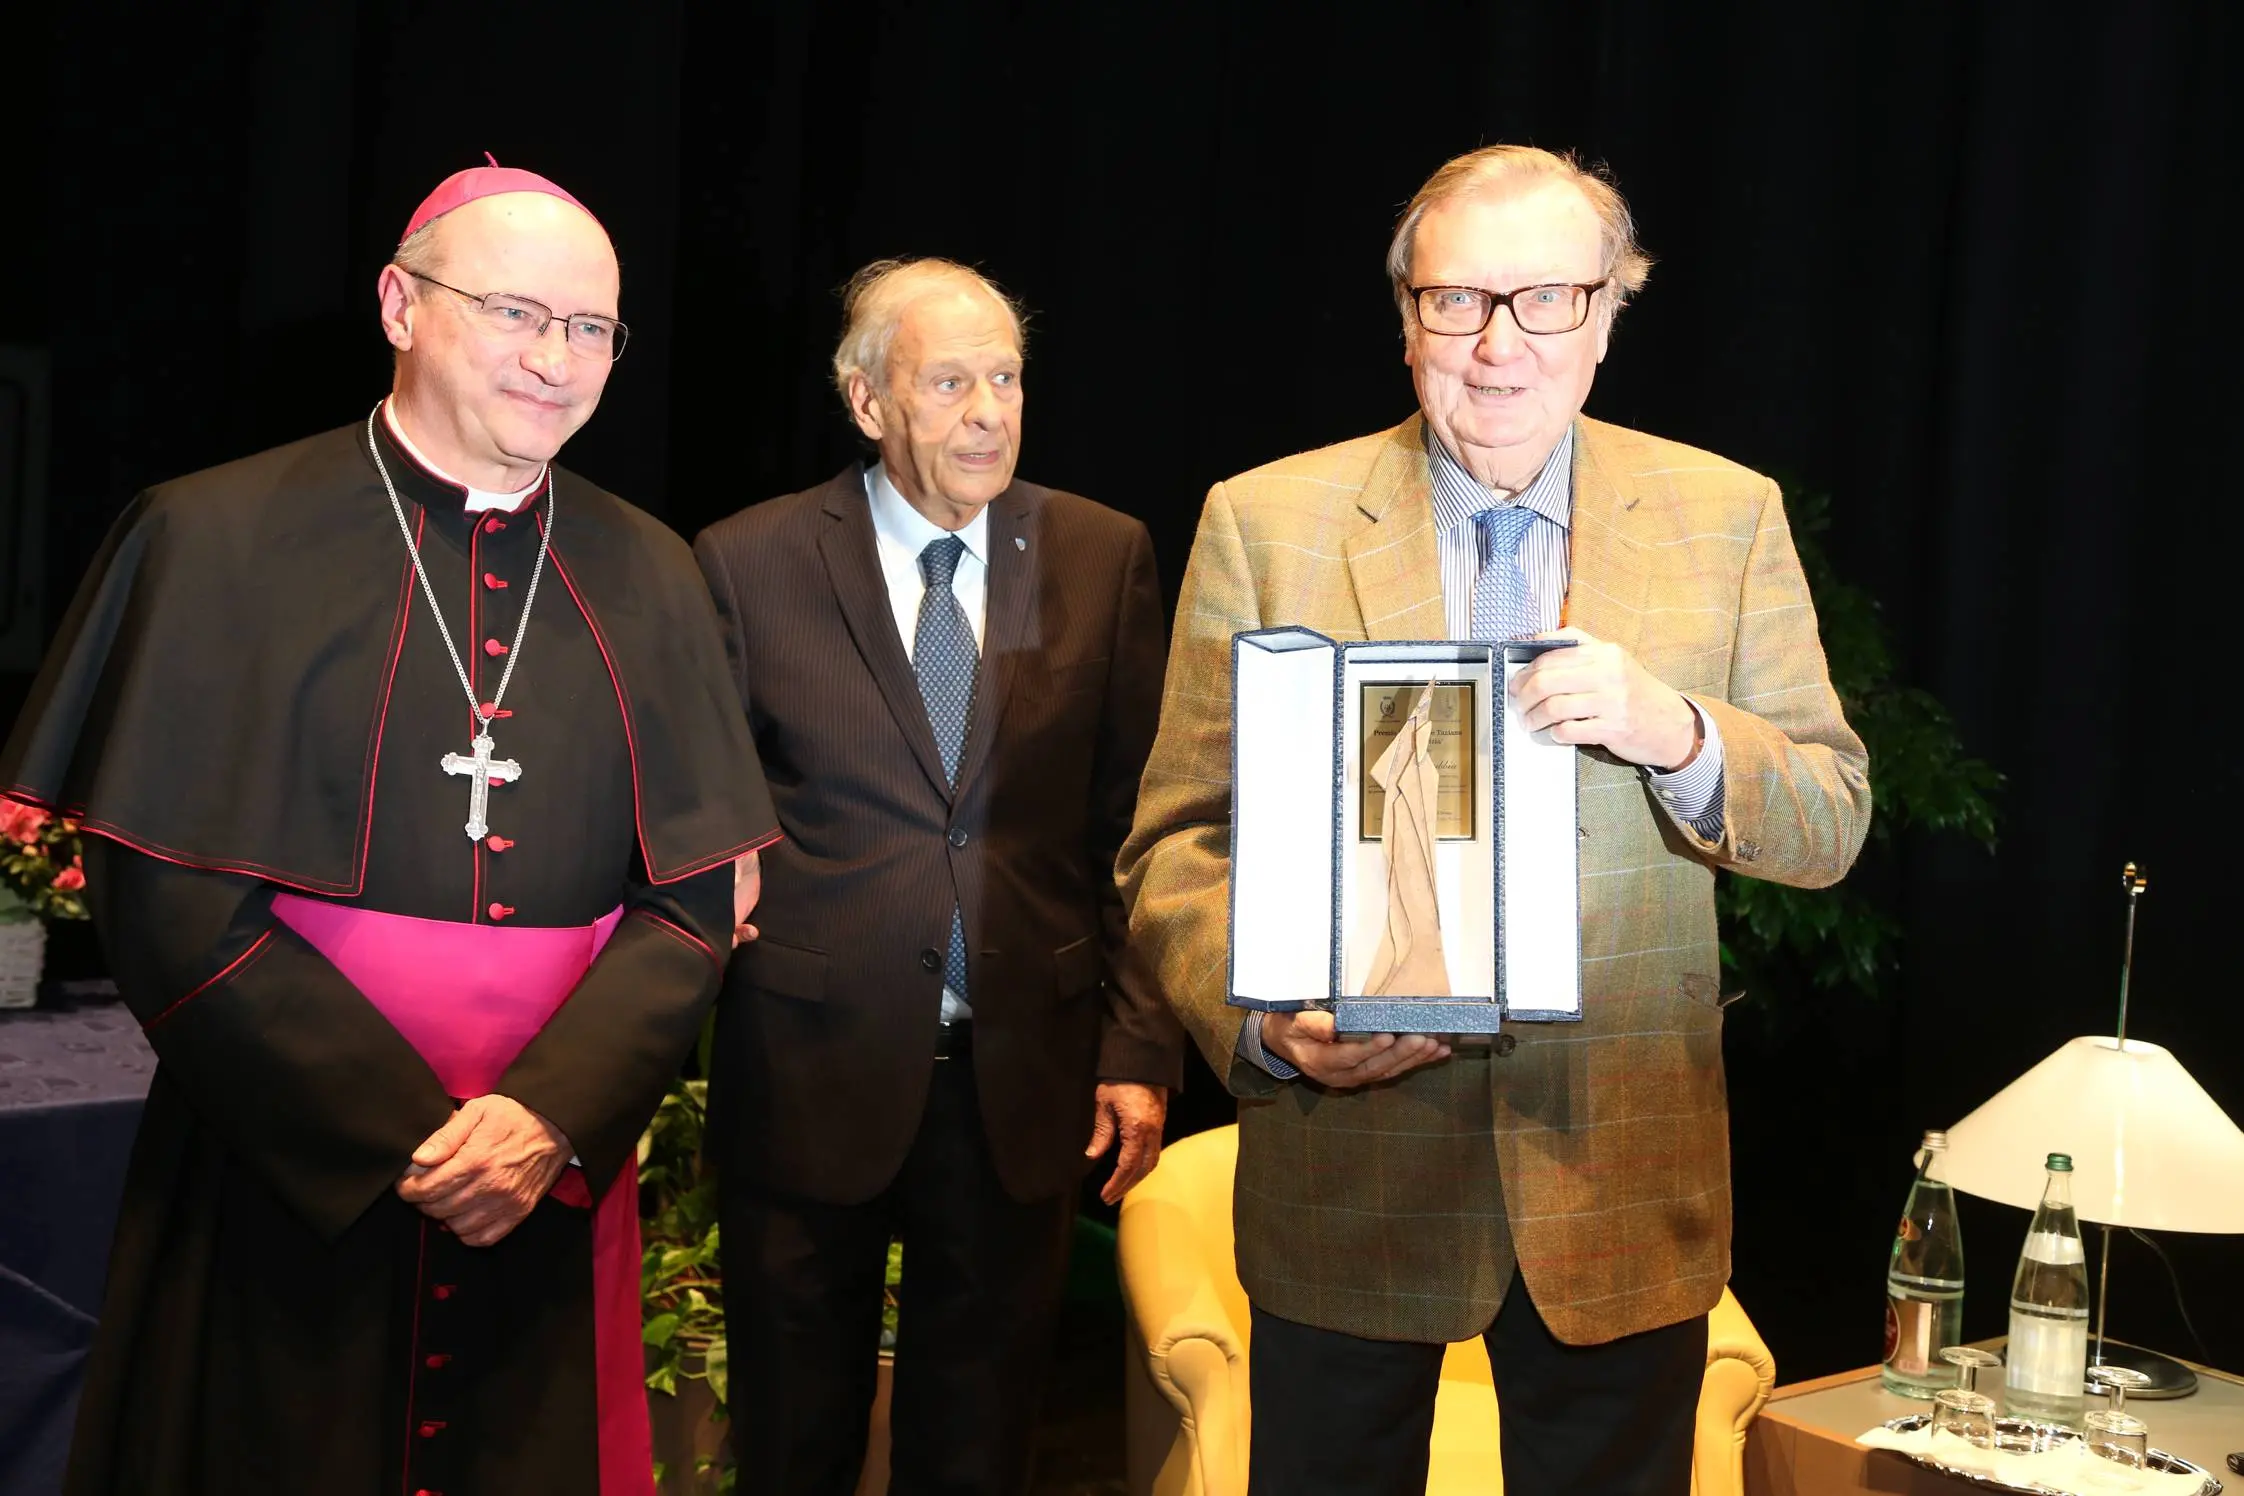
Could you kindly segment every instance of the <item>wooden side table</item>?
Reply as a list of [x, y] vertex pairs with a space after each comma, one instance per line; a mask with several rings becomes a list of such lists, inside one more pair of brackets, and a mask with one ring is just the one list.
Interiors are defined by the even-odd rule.
[[[1954, 1496], [1974, 1488], [1970, 1484], [1918, 1466], [1896, 1454], [1855, 1445], [1854, 1436], [1892, 1418], [1930, 1411], [1930, 1403], [1889, 1394], [1880, 1384], [1877, 1367], [1871, 1367], [1777, 1388], [1749, 1431], [1744, 1462], [1746, 1496]], [[2199, 1390], [2189, 1398], [2129, 1404], [2149, 1425], [2151, 1444], [2200, 1465], [2223, 1482], [2231, 1496], [2244, 1496], [2244, 1479], [2227, 1470], [2226, 1454], [2244, 1449], [2244, 1379], [2192, 1364], [2199, 1376]]]

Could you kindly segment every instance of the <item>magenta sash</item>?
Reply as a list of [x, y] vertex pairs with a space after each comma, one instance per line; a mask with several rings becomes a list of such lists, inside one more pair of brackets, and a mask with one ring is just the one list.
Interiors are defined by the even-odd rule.
[[[562, 1006], [622, 920], [620, 907], [592, 925], [579, 927], [513, 927], [436, 921], [374, 912], [289, 894], [275, 894], [273, 913], [335, 965], [425, 1059], [449, 1094], [462, 1100], [489, 1094], [516, 1056]], [[559, 1204], [593, 1208], [593, 1281], [600, 1474], [602, 1496], [653, 1496], [651, 1435], [645, 1394], [640, 1302], [641, 1253], [636, 1168], [627, 1166], [595, 1204], [580, 1170], [571, 1166], [550, 1193]]]

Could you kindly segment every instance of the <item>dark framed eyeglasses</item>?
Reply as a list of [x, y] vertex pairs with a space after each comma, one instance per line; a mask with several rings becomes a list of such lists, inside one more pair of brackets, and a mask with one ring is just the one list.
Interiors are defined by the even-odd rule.
[[1425, 331], [1448, 336], [1475, 336], [1486, 330], [1498, 307], [1508, 308], [1520, 331], [1541, 336], [1575, 331], [1586, 323], [1593, 295], [1608, 284], [1607, 278], [1590, 283], [1548, 283], [1499, 292], [1464, 286], [1409, 287], [1420, 325]]
[[528, 342], [542, 338], [556, 319], [563, 320], [565, 345], [573, 352], [588, 358], [620, 359], [628, 338], [628, 326], [613, 317], [587, 312], [574, 312], [562, 317], [546, 305], [531, 298], [503, 292], [477, 294], [447, 284], [425, 274], [408, 270], [407, 275], [464, 298], [476, 308], [480, 324], [496, 336]]

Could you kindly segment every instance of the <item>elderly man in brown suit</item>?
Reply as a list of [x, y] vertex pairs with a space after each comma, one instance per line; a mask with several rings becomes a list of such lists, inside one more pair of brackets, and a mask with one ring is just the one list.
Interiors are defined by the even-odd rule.
[[[1505, 1484], [1521, 1492], [1686, 1492], [1706, 1322], [1730, 1272], [1730, 1202], [1713, 882], [1716, 869], [1810, 887], [1838, 880], [1860, 849], [1871, 811], [1864, 751], [1830, 686], [1811, 603], [1775, 484], [1723, 458], [1579, 415], [1619, 309], [1649, 269], [1619, 193], [1567, 157], [1497, 145], [1444, 165], [1404, 211], [1388, 258], [1421, 411], [1393, 429], [1281, 461], [1217, 485], [1208, 498], [1182, 590], [1159, 733], [1119, 869], [1137, 943], [1207, 1056], [1242, 1102], [1236, 1207], [1239, 1271], [1253, 1304], [1251, 1488], [1261, 1496], [1423, 1491], [1442, 1344], [1484, 1334], [1499, 1391]], [[1513, 1028], [1480, 1046], [1422, 1034], [1337, 1039], [1326, 1013], [1255, 1015], [1225, 1005], [1232, 634], [1286, 623], [1345, 640], [1561, 635], [1579, 641], [1522, 671], [1513, 697], [1528, 725], [1579, 746], [1582, 1022]]]

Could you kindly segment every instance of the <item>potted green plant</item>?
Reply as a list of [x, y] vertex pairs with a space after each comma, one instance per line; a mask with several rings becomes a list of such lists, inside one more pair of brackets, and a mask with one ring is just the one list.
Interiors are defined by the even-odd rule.
[[[645, 1341], [658, 1482], [665, 1496], [707, 1496], [734, 1490], [736, 1473], [727, 1435], [728, 1362], [719, 1255], [721, 1239], [715, 1177], [704, 1160], [707, 1080], [687, 1077], [674, 1082], [638, 1146], [642, 1215], [642, 1292]], [[869, 1451], [866, 1496], [885, 1489], [887, 1412], [896, 1331], [902, 1245], [891, 1243], [883, 1292], [880, 1375]], [[707, 1075], [712, 1029], [705, 1028], [698, 1051], [697, 1077]]]
[[0, 1008], [33, 1006], [45, 961], [47, 919], [83, 920], [88, 916], [83, 897], [85, 884], [77, 821], [11, 800], [0, 800]]
[[[1875, 812], [1869, 829], [1870, 853], [1882, 852], [1901, 829], [1960, 835], [1991, 851], [1997, 836], [1996, 800], [2004, 779], [1991, 765], [1969, 755], [1946, 708], [1928, 692], [1899, 680], [1891, 640], [1875, 597], [1835, 574], [1821, 542], [1832, 521], [1829, 496], [1787, 484], [1787, 507], [1793, 538], [1813, 599], [1833, 687], [1867, 749]], [[1801, 987], [1874, 996], [1898, 957], [1901, 928], [1882, 908], [1871, 881], [1856, 877], [1820, 890], [1724, 875], [1716, 884], [1726, 978], [1744, 989]], [[1762, 1022], [1784, 1024], [1784, 1005], [1762, 1005]]]
[[[715, 1178], [703, 1163], [707, 1081], [696, 1078], [675, 1081], [640, 1141], [638, 1154], [641, 1195], [643, 1324], [658, 1481], [664, 1494], [731, 1491], [733, 1478], [722, 1418], [727, 1388], [727, 1364], [718, 1254], [720, 1241]], [[704, 1032], [701, 1057], [706, 1061], [708, 1034]]]

